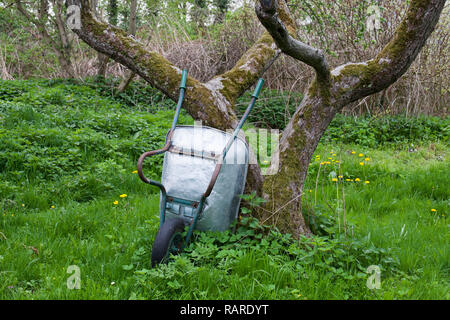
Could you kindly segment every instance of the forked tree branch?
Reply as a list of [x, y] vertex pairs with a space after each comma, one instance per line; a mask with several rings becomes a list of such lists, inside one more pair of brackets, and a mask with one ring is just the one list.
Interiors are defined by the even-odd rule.
[[271, 35], [277, 45], [282, 51], [284, 53], [298, 60], [303, 62], [312, 67], [316, 70], [319, 80], [328, 82], [330, 78], [330, 70], [325, 56], [321, 50], [310, 46], [294, 38], [290, 35], [289, 31], [279, 17], [278, 10], [278, 2], [275, 0], [261, 0], [256, 3], [255, 10], [260, 21]]
[[[237, 124], [237, 118], [233, 108], [234, 101], [258, 79], [277, 55], [278, 51], [277, 47], [268, 33], [264, 33], [260, 38], [243, 56], [232, 69], [220, 75], [205, 83], [202, 83], [188, 75], [186, 96], [184, 105], [189, 114], [198, 120], [202, 120], [205, 124], [221, 129], [228, 129]], [[80, 38], [93, 48], [129, 68], [173, 100], [178, 100], [178, 87], [181, 76], [181, 70], [157, 52], [149, 50], [141, 43], [120, 29], [98, 20], [92, 13], [89, 0], [66, 0], [66, 6], [77, 5], [81, 10], [81, 28], [73, 30]], [[279, 12], [286, 24], [292, 28], [295, 27], [283, 0], [278, 0], [283, 3], [279, 7]]]

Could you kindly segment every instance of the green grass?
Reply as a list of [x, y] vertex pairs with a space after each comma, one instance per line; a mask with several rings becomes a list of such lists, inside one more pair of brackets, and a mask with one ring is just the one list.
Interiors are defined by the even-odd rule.
[[[123, 96], [114, 96], [104, 86], [84, 85], [70, 82], [40, 81], [0, 81], [0, 299], [449, 299], [449, 188], [450, 172], [447, 120], [422, 119], [415, 132], [433, 132], [422, 139], [399, 132], [394, 136], [374, 135], [368, 143], [347, 133], [345, 143], [337, 140], [337, 126], [332, 126], [319, 145], [310, 167], [303, 202], [306, 220], [318, 235], [298, 241], [260, 224], [244, 215], [235, 233], [196, 233], [194, 241], [183, 254], [173, 258], [169, 264], [150, 268], [151, 247], [159, 226], [159, 196], [155, 189], [140, 182], [134, 171], [137, 159], [142, 152], [162, 146], [172, 115], [151, 92], [137, 90], [134, 86]], [[368, 265], [379, 265], [381, 269], [381, 290], [369, 290], [366, 286]], [[81, 274], [81, 290], [67, 289], [68, 269], [71, 265], [79, 266]], [[159, 177], [162, 158], [146, 162], [146, 172], [155, 179]], [[150, 93], [157, 104], [145, 109], [144, 102]], [[183, 114], [181, 123], [192, 123], [192, 119]], [[356, 120], [349, 118], [348, 123], [353, 126]], [[392, 143], [375, 143], [379, 139]], [[359, 125], [368, 131], [367, 124]], [[345, 195], [345, 212], [342, 191]]]

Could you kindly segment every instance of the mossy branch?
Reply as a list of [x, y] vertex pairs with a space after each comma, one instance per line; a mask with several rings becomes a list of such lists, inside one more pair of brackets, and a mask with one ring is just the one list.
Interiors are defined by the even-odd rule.
[[335, 83], [335, 92], [341, 96], [341, 106], [353, 102], [362, 98], [381, 91], [387, 88], [401, 77], [408, 69], [423, 47], [436, 26], [445, 4], [446, 0], [412, 0], [409, 6], [405, 16], [400, 24], [397, 28], [391, 40], [374, 59], [360, 63], [350, 63], [339, 67], [332, 71], [333, 79]]

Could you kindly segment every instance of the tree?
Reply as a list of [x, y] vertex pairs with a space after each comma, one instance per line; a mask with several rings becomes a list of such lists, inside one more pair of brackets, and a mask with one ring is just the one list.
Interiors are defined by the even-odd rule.
[[205, 22], [208, 16], [208, 5], [206, 1], [207, 0], [193, 0], [193, 5], [190, 11], [191, 16], [193, 21], [195, 22], [200, 33], [202, 32], [202, 31], [205, 27]]
[[228, 10], [230, 4], [230, 0], [214, 0], [215, 11], [214, 22], [215, 24], [220, 23], [222, 23]]
[[[257, 80], [278, 56], [278, 47], [285, 53], [314, 68], [316, 74], [296, 111], [282, 134], [278, 156], [279, 166], [277, 173], [264, 179], [257, 165], [250, 165], [247, 183], [247, 190], [256, 190], [268, 200], [266, 207], [256, 214], [262, 219], [275, 221], [280, 230], [290, 232], [297, 236], [310, 233], [301, 213], [301, 201], [302, 191], [311, 157], [322, 135], [335, 115], [346, 105], [357, 100], [385, 89], [403, 75], [417, 56], [435, 27], [444, 6], [445, 0], [412, 0], [404, 17], [391, 40], [377, 56], [370, 60], [359, 63], [348, 63], [331, 70], [324, 55], [321, 51], [295, 39], [296, 29], [285, 0], [260, 0], [256, 5], [255, 10], [259, 19], [267, 30], [241, 58], [231, 70], [217, 76], [204, 84], [189, 76], [184, 107], [194, 119], [202, 120], [204, 124], [224, 130], [236, 126], [237, 120], [233, 106], [237, 98]], [[67, 4], [74, 4], [81, 7], [82, 28], [74, 31], [82, 39], [92, 47], [126, 66], [175, 101], [178, 96], [178, 85], [182, 71], [157, 53], [145, 49], [143, 45], [119, 29], [95, 19], [90, 11], [89, 0], [69, 0]]]
[[[118, 7], [117, 0], [109, 0], [107, 8], [108, 18], [109, 23], [116, 26], [118, 23]], [[97, 57], [98, 61], [97, 74], [97, 79], [105, 78], [107, 69], [109, 58], [108, 56], [103, 54], [99, 53]], [[98, 0], [91, 0], [91, 9], [95, 15], [97, 14], [96, 9]]]
[[[14, 0], [18, 11], [31, 23], [38, 29], [39, 33], [43, 39], [51, 48], [55, 54], [66, 76], [71, 78], [75, 78], [75, 71], [71, 62], [71, 42], [68, 36], [68, 30], [64, 22], [63, 4], [63, 0], [50, 0], [53, 8], [53, 15], [49, 17], [49, 9], [50, 5], [48, 0], [39, 0], [37, 4], [37, 16], [31, 11], [33, 8], [28, 7], [22, 0]], [[49, 26], [49, 22], [51, 22], [54, 29], [57, 30], [56, 35]]]
[[[129, 27], [128, 32], [129, 34], [134, 36], [136, 33], [136, 28], [137, 6], [137, 0], [131, 0], [130, 3], [130, 10]], [[133, 72], [128, 70], [125, 75], [118, 87], [118, 92], [123, 92], [126, 88], [131, 82], [135, 76]]]

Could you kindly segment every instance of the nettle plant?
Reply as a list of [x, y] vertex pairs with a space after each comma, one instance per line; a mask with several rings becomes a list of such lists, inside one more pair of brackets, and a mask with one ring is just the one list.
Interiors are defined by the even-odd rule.
[[247, 274], [254, 264], [261, 270], [277, 270], [278, 276], [270, 279], [269, 284], [265, 283], [268, 279], [260, 279], [264, 288], [292, 291], [297, 280], [307, 278], [312, 271], [325, 274], [332, 279], [341, 279], [365, 283], [367, 276], [367, 268], [371, 265], [378, 265], [384, 276], [399, 274], [407, 276], [400, 271], [398, 259], [393, 255], [391, 249], [379, 248], [370, 241], [370, 235], [361, 238], [343, 237], [336, 235], [331, 237], [315, 235], [308, 237], [302, 236], [298, 239], [294, 239], [291, 234], [282, 234], [276, 227], [265, 225], [250, 215], [252, 209], [259, 207], [265, 201], [254, 193], [241, 196], [245, 203], [241, 209], [241, 214], [239, 219], [232, 228], [224, 232], [207, 232], [197, 233], [193, 242], [180, 255], [172, 256], [168, 263], [160, 265], [150, 270], [146, 268], [135, 270], [134, 276], [137, 286], [142, 288], [148, 287], [150, 282], [154, 293], [163, 296], [176, 293], [185, 285], [189, 285], [190, 277], [194, 277], [208, 266], [214, 266], [217, 273], [226, 275], [235, 274]]

